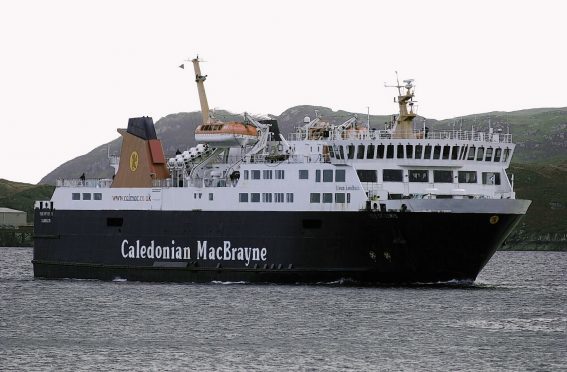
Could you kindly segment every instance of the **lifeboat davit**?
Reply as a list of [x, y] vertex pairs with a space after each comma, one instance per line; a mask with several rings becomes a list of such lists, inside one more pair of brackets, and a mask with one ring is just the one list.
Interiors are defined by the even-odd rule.
[[253, 125], [237, 122], [229, 122], [227, 123], [215, 123], [199, 125], [195, 131], [195, 140], [200, 143], [207, 143], [214, 147], [232, 147], [254, 145], [258, 140], [259, 134], [257, 128]]

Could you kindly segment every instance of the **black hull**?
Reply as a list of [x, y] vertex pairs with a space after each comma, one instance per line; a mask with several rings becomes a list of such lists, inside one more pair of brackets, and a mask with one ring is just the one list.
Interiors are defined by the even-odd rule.
[[[414, 283], [419, 282], [474, 281], [481, 270], [521, 218], [521, 214], [373, 212], [225, 212], [183, 211], [36, 211], [35, 245], [33, 264], [35, 277], [170, 282], [227, 282], [311, 283], [352, 281], [359, 283]], [[199, 245], [203, 248], [205, 241], [208, 249], [198, 251]]]

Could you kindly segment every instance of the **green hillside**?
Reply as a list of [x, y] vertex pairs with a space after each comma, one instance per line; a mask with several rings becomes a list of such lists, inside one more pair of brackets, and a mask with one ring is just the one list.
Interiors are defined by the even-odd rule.
[[54, 190], [54, 186], [48, 185], [35, 185], [10, 181], [4, 179], [0, 179], [0, 207], [6, 207], [27, 212], [27, 218], [28, 222], [33, 222], [33, 214], [34, 202], [37, 200], [49, 200]]

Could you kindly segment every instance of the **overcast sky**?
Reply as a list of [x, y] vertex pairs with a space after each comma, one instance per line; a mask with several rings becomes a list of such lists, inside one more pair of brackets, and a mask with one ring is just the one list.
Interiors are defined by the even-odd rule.
[[384, 82], [394, 82], [396, 69], [402, 79], [415, 78], [419, 115], [439, 119], [490, 111], [510, 111], [527, 108], [567, 106], [567, 48], [566, 1], [289, 1], [47, 1], [3, 0], [0, 4], [0, 104], [2, 119], [2, 144], [0, 148], [0, 178], [35, 183], [57, 166], [117, 137], [116, 128], [126, 126], [129, 117], [148, 115], [156, 120], [170, 113], [200, 110], [192, 69], [181, 70], [177, 66], [197, 54], [208, 62], [202, 64], [210, 106], [241, 112], [278, 114], [293, 105], [310, 104], [365, 113], [368, 105], [372, 114], [392, 114], [396, 110], [391, 89], [384, 88]]

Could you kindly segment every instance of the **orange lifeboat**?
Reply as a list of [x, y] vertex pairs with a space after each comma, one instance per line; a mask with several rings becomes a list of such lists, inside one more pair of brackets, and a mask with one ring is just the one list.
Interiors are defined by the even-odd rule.
[[195, 131], [195, 140], [199, 143], [206, 143], [216, 147], [232, 147], [254, 145], [258, 140], [259, 134], [257, 128], [253, 125], [237, 122], [228, 122], [226, 123], [212, 123], [199, 125]]

